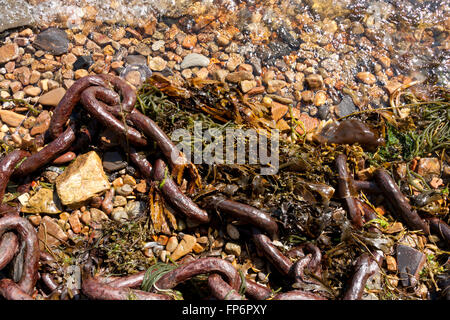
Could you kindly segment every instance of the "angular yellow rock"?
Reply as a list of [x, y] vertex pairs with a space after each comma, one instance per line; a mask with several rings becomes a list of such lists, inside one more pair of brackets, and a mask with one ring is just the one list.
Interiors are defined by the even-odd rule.
[[191, 252], [193, 248], [196, 243], [196, 238], [193, 236], [189, 235], [185, 235], [175, 250], [171, 255], [172, 260], [175, 261], [180, 258]]
[[62, 212], [61, 204], [58, 198], [56, 193], [52, 190], [45, 188], [41, 188], [38, 192], [29, 199], [26, 205], [21, 208], [21, 212], [28, 213], [39, 213], [56, 214]]
[[62, 204], [74, 207], [79, 205], [100, 193], [109, 189], [110, 188], [110, 184], [104, 172], [101, 159], [96, 152], [92, 151], [85, 154], [78, 156], [73, 163], [68, 166], [65, 170], [56, 180], [56, 188], [58, 195], [61, 200]]

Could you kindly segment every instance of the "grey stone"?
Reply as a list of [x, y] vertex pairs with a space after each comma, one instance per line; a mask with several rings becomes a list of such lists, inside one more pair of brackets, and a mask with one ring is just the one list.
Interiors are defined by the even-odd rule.
[[426, 261], [426, 256], [421, 252], [409, 246], [403, 245], [397, 245], [397, 260], [400, 280], [403, 286], [407, 287], [409, 286], [413, 286], [417, 283], [418, 277], [420, 272], [424, 266]]
[[105, 152], [104, 156], [103, 157], [103, 166], [106, 171], [111, 172], [118, 171], [126, 167], [127, 166], [127, 162], [123, 159], [120, 153], [118, 152], [112, 151], [114, 152]]
[[339, 104], [336, 109], [336, 113], [338, 116], [339, 117], [343, 117], [348, 115], [358, 110], [357, 109], [357, 108], [353, 102], [352, 98], [350, 96], [346, 95], [345, 95], [342, 100]]
[[262, 71], [261, 60], [255, 56], [252, 56], [249, 60], [250, 63], [253, 67], [254, 73], [257, 75], [261, 75]]
[[89, 68], [94, 62], [93, 58], [90, 56], [81, 56], [77, 58], [73, 65], [73, 70], [75, 71], [79, 69], [83, 69], [88, 70]]
[[0, 1], [1, 9], [2, 10], [0, 22], [0, 32], [3, 32], [5, 30], [19, 27], [34, 24], [35, 20], [31, 12], [29, 4], [24, 0], [7, 0], [3, 1]]
[[121, 222], [125, 222], [127, 219], [128, 221], [128, 216], [126, 212], [123, 207], [119, 207], [112, 210], [111, 216], [114, 221]]
[[128, 55], [125, 59], [126, 64], [130, 64], [131, 65], [135, 64], [140, 65], [146, 65], [147, 61], [147, 59], [145, 56], [141, 55]]
[[38, 49], [47, 51], [54, 55], [60, 55], [68, 52], [69, 39], [68, 38], [66, 32], [60, 29], [56, 28], [49, 28], [38, 35], [32, 45]]
[[130, 218], [133, 218], [141, 215], [144, 214], [145, 211], [147, 206], [145, 202], [141, 201], [131, 201], [127, 203], [125, 207], [125, 210]]
[[119, 195], [126, 196], [130, 195], [133, 191], [133, 189], [130, 185], [126, 184], [124, 184], [124, 185], [117, 188], [116, 189], [116, 193]]
[[182, 69], [193, 67], [204, 67], [208, 66], [210, 61], [209, 58], [208, 58], [201, 54], [195, 53], [191, 53], [186, 56], [185, 57], [180, 65]]

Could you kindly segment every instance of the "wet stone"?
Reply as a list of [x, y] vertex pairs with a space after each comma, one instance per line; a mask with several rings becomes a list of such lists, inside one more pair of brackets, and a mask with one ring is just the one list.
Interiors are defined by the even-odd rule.
[[126, 63], [132, 65], [136, 64], [139, 65], [146, 65], [147, 62], [147, 58], [145, 56], [141, 55], [130, 55], [126, 57], [125, 60]]
[[68, 52], [69, 40], [66, 33], [62, 30], [57, 28], [49, 28], [38, 35], [33, 43], [34, 48], [45, 50], [54, 55], [60, 55]]
[[239, 230], [233, 225], [231, 224], [227, 224], [226, 231], [230, 238], [234, 240], [238, 240], [240, 236]]
[[357, 108], [353, 102], [353, 100], [350, 96], [346, 95], [345, 95], [342, 100], [339, 104], [336, 109], [336, 113], [338, 116], [339, 117], [343, 117], [348, 115], [352, 113], [357, 111]]
[[424, 266], [426, 261], [426, 255], [419, 251], [409, 246], [403, 245], [397, 245], [397, 261], [399, 273], [399, 277], [402, 285], [406, 287], [413, 286], [417, 283], [418, 277], [420, 272]]
[[90, 56], [85, 55], [87, 56], [81, 56], [77, 58], [73, 65], [73, 70], [75, 71], [79, 69], [83, 69], [87, 70], [94, 62], [93, 58]]
[[178, 244], [178, 242], [177, 237], [173, 236], [169, 238], [167, 243], [166, 246], [166, 250], [171, 253], [177, 248]]
[[119, 195], [126, 196], [130, 195], [133, 191], [133, 189], [130, 185], [126, 184], [124, 184], [124, 185], [117, 188], [116, 189], [116, 193]]
[[125, 210], [130, 218], [134, 218], [144, 214], [147, 206], [145, 202], [141, 201], [129, 201], [125, 206]]
[[119, 171], [127, 166], [127, 162], [123, 159], [120, 153], [118, 152], [112, 151], [114, 152], [105, 152], [104, 156], [103, 157], [103, 166], [106, 171], [111, 172]]
[[196, 238], [193, 236], [189, 235], [185, 235], [171, 256], [172, 260], [175, 261], [182, 257], [191, 252], [196, 242]]
[[113, 206], [116, 207], [122, 207], [126, 205], [127, 203], [127, 199], [123, 196], [118, 195], [114, 197], [113, 202]]
[[120, 222], [124, 222], [128, 220], [128, 215], [124, 209], [125, 208], [119, 207], [117, 208], [116, 208], [112, 211], [111, 216], [114, 221]]
[[6, 124], [11, 127], [16, 127], [20, 125], [25, 118], [25, 116], [21, 114], [16, 113], [12, 111], [6, 110], [0, 110], [0, 117], [2, 121]]
[[321, 75], [317, 74], [311, 74], [306, 77], [306, 79], [305, 79], [308, 85], [311, 89], [318, 89], [322, 87], [323, 85], [323, 79]]
[[182, 70], [183, 69], [194, 67], [206, 67], [208, 66], [210, 61], [209, 58], [208, 58], [201, 54], [196, 53], [192, 53], [190, 54], [189, 54], [185, 57], [184, 58], [180, 66]]
[[30, 213], [37, 213], [56, 214], [62, 212], [61, 204], [56, 193], [53, 190], [45, 188], [41, 188], [38, 192], [29, 199], [26, 205], [21, 208], [21, 212]]
[[233, 72], [227, 75], [226, 77], [226, 81], [234, 83], [237, 83], [246, 80], [252, 80], [253, 78], [253, 76], [251, 72], [245, 71], [236, 71], [238, 72]]
[[225, 252], [229, 254], [231, 254], [237, 256], [237, 257], [241, 255], [241, 246], [237, 244], [229, 242], [225, 245]]

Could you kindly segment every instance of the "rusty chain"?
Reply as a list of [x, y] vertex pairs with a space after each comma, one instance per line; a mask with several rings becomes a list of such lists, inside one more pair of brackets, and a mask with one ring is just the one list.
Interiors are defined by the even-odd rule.
[[[10, 177], [25, 177], [51, 162], [69, 150], [80, 149], [92, 139], [95, 125], [83, 129], [77, 134], [76, 123], [70, 119], [76, 105], [80, 102], [92, 118], [91, 122], [97, 121], [113, 130], [121, 138], [121, 144], [141, 173], [151, 183], [161, 185], [160, 192], [176, 211], [201, 224], [211, 221], [210, 214], [185, 195], [179, 187], [184, 169], [188, 168], [189, 177], [199, 186], [200, 177], [195, 167], [184, 159], [168, 136], [152, 120], [135, 109], [136, 93], [125, 81], [113, 75], [95, 75], [79, 79], [68, 90], [54, 111], [49, 128], [37, 141], [41, 141], [43, 148], [34, 154], [21, 150], [15, 150], [3, 157], [0, 162], [0, 196], [2, 200]], [[104, 277], [87, 272], [83, 274], [82, 291], [87, 298], [96, 299], [121, 300], [128, 299], [131, 295], [137, 299], [154, 300], [169, 300], [175, 298], [169, 292], [179, 284], [197, 275], [209, 273], [208, 284], [212, 296], [221, 300], [240, 300], [248, 298], [259, 300], [322, 300], [332, 298], [328, 292], [319, 289], [313, 293], [300, 289], [311, 284], [320, 289], [321, 263], [322, 256], [319, 248], [310, 242], [293, 248], [284, 255], [272, 242], [278, 238], [278, 226], [275, 220], [256, 208], [220, 197], [211, 197], [207, 207], [251, 225], [252, 239], [259, 254], [263, 256], [284, 276], [289, 278], [300, 288], [287, 292], [275, 294], [271, 289], [245, 277], [228, 261], [211, 257], [194, 259], [188, 256], [181, 260], [179, 266], [161, 275], [148, 292], [139, 289], [147, 272], [120, 278]], [[10, 279], [0, 279], [0, 295], [11, 300], [33, 299], [36, 283], [39, 277], [51, 291], [59, 290], [50, 273], [38, 272], [40, 262], [42, 267], [55, 261], [46, 252], [40, 252], [36, 230], [28, 220], [19, 216], [19, 208], [1, 204], [0, 209], [0, 270], [9, 264], [17, 254], [21, 244], [25, 244], [25, 252], [23, 273], [17, 283]], [[401, 203], [399, 208], [410, 225], [429, 233], [429, 224], [449, 241], [448, 225], [441, 221], [426, 221], [419, 218], [404, 202], [401, 193], [382, 171], [376, 173], [376, 183], [355, 182], [348, 172], [345, 155], [340, 155], [336, 160], [339, 177], [339, 193], [356, 228], [361, 228], [364, 223], [376, 218], [376, 213], [369, 207], [360, 202], [355, 196], [356, 190], [363, 189], [387, 195], [394, 194]], [[384, 256], [380, 250], [360, 255], [356, 262], [355, 271], [343, 299], [361, 299], [366, 281], [381, 265]], [[172, 173], [167, 175], [168, 170], [164, 161], [158, 158], [152, 166], [148, 160], [137, 152], [135, 148], [147, 146], [149, 141], [154, 141], [169, 163]], [[174, 154], [184, 161], [174, 161]], [[372, 232], [379, 232], [376, 227], [372, 227]]]

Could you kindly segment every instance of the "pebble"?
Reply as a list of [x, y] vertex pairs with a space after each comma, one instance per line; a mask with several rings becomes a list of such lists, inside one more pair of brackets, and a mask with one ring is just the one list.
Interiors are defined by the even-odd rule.
[[238, 72], [233, 72], [228, 74], [225, 79], [225, 80], [229, 82], [236, 83], [246, 80], [253, 80], [253, 78], [254, 78], [252, 73], [247, 71], [236, 71]]
[[314, 105], [316, 106], [320, 106], [326, 103], [327, 99], [327, 96], [325, 92], [323, 91], [319, 91], [315, 94], [314, 99]]
[[274, 79], [272, 79], [267, 81], [267, 93], [274, 93], [279, 91], [284, 88], [287, 84], [286, 81], [282, 80]]
[[60, 87], [52, 90], [44, 94], [39, 98], [38, 102], [42, 104], [42, 105], [56, 107], [66, 92], [65, 88]]
[[148, 46], [144, 43], [140, 42], [136, 47], [135, 49], [137, 53], [142, 54], [140, 55], [146, 56], [150, 55], [152, 53], [150, 47]]
[[188, 235], [186, 234], [178, 245], [177, 247], [171, 255], [172, 260], [175, 261], [182, 257], [191, 252], [196, 242], [196, 238], [194, 236]]
[[105, 45], [111, 42], [111, 40], [107, 35], [97, 32], [91, 32], [91, 34], [89, 36], [95, 43], [102, 46], [103, 45]]
[[55, 165], [61, 165], [69, 162], [75, 159], [76, 158], [76, 154], [74, 152], [68, 151], [70, 152], [67, 152], [55, 159], [52, 163]]
[[74, 78], [77, 80], [84, 77], [89, 75], [89, 72], [87, 70], [83, 69], [79, 69], [74, 72]]
[[127, 200], [124, 196], [118, 195], [113, 198], [113, 207], [123, 207], [127, 204]]
[[165, 41], [163, 40], [159, 40], [157, 41], [156, 41], [152, 44], [151, 49], [154, 51], [158, 51], [162, 48], [164, 47], [165, 43]]
[[257, 82], [254, 80], [245, 80], [240, 83], [242, 92], [245, 93], [247, 93], [257, 86]]
[[227, 70], [221, 69], [217, 69], [219, 70], [215, 70], [212, 75], [214, 79], [219, 81], [224, 83], [227, 76], [229, 73], [229, 71]]
[[208, 66], [210, 62], [209, 58], [208, 58], [201, 54], [197, 53], [191, 53], [187, 55], [186, 55], [183, 60], [180, 66], [182, 70], [183, 69], [194, 67], [206, 67]]
[[169, 238], [166, 246], [166, 250], [171, 253], [177, 248], [178, 244], [178, 242], [177, 237], [173, 236]]
[[147, 206], [145, 202], [141, 201], [131, 201], [126, 204], [125, 209], [127, 213], [130, 218], [134, 218], [144, 214]]
[[83, 46], [86, 42], [87, 38], [83, 33], [78, 33], [73, 36], [74, 41], [75, 45], [79, 46]]
[[123, 184], [125, 185], [119, 187], [115, 189], [117, 194], [124, 196], [126, 196], [130, 195], [133, 191], [133, 187], [127, 184]]
[[241, 255], [241, 246], [237, 244], [230, 242], [228, 242], [225, 246], [225, 252], [229, 254], [232, 254], [238, 257]]
[[323, 87], [323, 81], [324, 83], [322, 76], [318, 74], [309, 74], [305, 79], [309, 87], [314, 90], [315, 89], [319, 89]]
[[112, 219], [117, 222], [125, 222], [129, 219], [128, 215], [124, 209], [125, 208], [119, 207], [118, 208], [114, 208], [111, 214]]
[[115, 151], [111, 151], [113, 152], [105, 152], [103, 156], [103, 159], [102, 164], [105, 170], [109, 172], [113, 172], [118, 171], [126, 167], [127, 166], [127, 162], [125, 161], [120, 153]]
[[9, 61], [17, 59], [19, 55], [19, 48], [17, 44], [15, 43], [11, 43], [13, 44], [6, 44], [0, 47], [0, 64], [5, 63]]
[[357, 74], [357, 78], [361, 81], [366, 84], [371, 85], [375, 84], [377, 80], [375, 75], [374, 75], [369, 72], [360, 72]]
[[14, 70], [14, 74], [17, 80], [18, 80], [25, 86], [29, 84], [30, 82], [31, 72], [29, 68], [25, 67], [19, 67], [21, 68], [17, 68]]
[[161, 71], [165, 69], [167, 65], [167, 62], [163, 59], [160, 57], [155, 57], [151, 59], [150, 58], [149, 65], [150, 69], [154, 71]]
[[43, 110], [36, 119], [35, 123], [33, 127], [29, 133], [33, 136], [38, 135], [44, 133], [49, 127], [51, 119], [50, 113], [47, 110]]
[[271, 102], [272, 108], [271, 110], [272, 114], [272, 119], [276, 122], [285, 116], [288, 111], [289, 107], [287, 106], [274, 101]]
[[68, 220], [70, 225], [73, 232], [77, 234], [81, 232], [82, 228], [82, 225], [79, 218], [79, 214], [82, 214], [77, 210], [70, 215]]
[[91, 215], [90, 211], [84, 211], [86, 212], [82, 212], [81, 217], [82, 218], [80, 218], [82, 222], [86, 225], [90, 225], [91, 219]]
[[11, 127], [16, 127], [20, 125], [25, 118], [25, 116], [21, 114], [16, 113], [12, 111], [6, 110], [0, 110], [0, 116], [2, 121], [6, 124]]
[[88, 55], [81, 55], [83, 56], [79, 56], [75, 62], [73, 64], [73, 70], [76, 71], [80, 69], [84, 69], [86, 70], [93, 65], [94, 61], [92, 57]]
[[231, 224], [227, 224], [226, 229], [227, 233], [230, 238], [234, 240], [238, 240], [240, 236], [239, 230], [233, 225]]
[[196, 46], [197, 42], [197, 37], [194, 33], [193, 35], [188, 35], [184, 38], [182, 43], [182, 47], [186, 49], [192, 49]]
[[389, 271], [394, 271], [394, 273], [397, 269], [397, 263], [394, 257], [390, 256], [386, 256], [386, 260], [387, 268]]
[[68, 52], [69, 44], [69, 40], [65, 31], [57, 28], [50, 28], [40, 33], [39, 33], [33, 43], [34, 47], [48, 52], [54, 55], [61, 55]]
[[40, 215], [30, 215], [29, 214], [28, 219], [31, 223], [32, 225], [36, 227], [40, 225], [42, 218]]
[[350, 96], [346, 95], [345, 95], [335, 109], [335, 111], [338, 116], [339, 117], [343, 117], [348, 115], [357, 111], [357, 108], [354, 103], [352, 98]]
[[137, 192], [144, 193], [147, 191], [147, 184], [145, 180], [143, 179], [137, 184], [136, 184], [135, 188]]
[[109, 220], [108, 216], [102, 211], [98, 209], [94, 208], [90, 208], [91, 218], [91, 222], [101, 223], [103, 221]]

